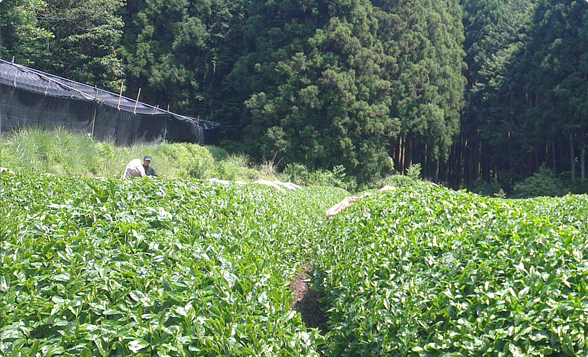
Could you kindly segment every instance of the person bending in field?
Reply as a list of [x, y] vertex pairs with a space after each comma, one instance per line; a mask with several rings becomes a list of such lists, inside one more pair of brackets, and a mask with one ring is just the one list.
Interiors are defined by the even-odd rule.
[[140, 159], [135, 159], [131, 161], [127, 164], [124, 172], [120, 179], [143, 177], [149, 176], [150, 177], [158, 177], [157, 173], [150, 165], [152, 158], [151, 156], [145, 156], [142, 164]]

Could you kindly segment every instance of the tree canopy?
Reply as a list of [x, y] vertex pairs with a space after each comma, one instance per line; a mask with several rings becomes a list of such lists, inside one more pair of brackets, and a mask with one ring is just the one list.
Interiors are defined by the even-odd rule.
[[586, 119], [588, 115], [588, 2], [560, 0], [438, 0], [276, 0], [266, 1], [248, 0], [93, 0], [81, 2], [69, 0], [5, 0], [0, 4], [1, 36], [0, 57], [93, 85], [135, 96], [141, 90], [142, 100], [192, 116], [214, 120], [223, 123], [221, 145], [229, 150], [243, 152], [281, 168], [293, 163], [302, 164], [311, 169], [343, 168], [363, 182], [373, 180], [420, 163], [425, 177], [457, 186], [470, 185], [477, 179], [495, 180], [508, 187], [546, 165], [556, 174], [568, 175], [570, 179], [585, 178]]

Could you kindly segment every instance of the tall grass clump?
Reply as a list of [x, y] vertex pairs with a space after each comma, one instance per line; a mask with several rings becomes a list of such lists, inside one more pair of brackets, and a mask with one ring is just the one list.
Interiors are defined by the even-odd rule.
[[28, 128], [12, 133], [2, 144], [2, 159], [3, 165], [15, 171], [41, 173], [49, 173], [61, 175], [73, 175], [90, 176], [98, 174], [101, 170], [99, 159], [100, 153], [89, 136], [76, 134], [66, 129], [59, 129], [50, 131], [32, 128]]
[[212, 146], [205, 146], [189, 143], [140, 144], [129, 147], [118, 147], [114, 143], [93, 141], [90, 136], [63, 129], [48, 130], [33, 128], [28, 128], [10, 133], [0, 145], [3, 165], [16, 172], [25, 173], [46, 173], [64, 176], [117, 178], [121, 176], [127, 163], [133, 159], [140, 159], [148, 155], [153, 157], [153, 166], [161, 177], [170, 179], [185, 178], [205, 179], [216, 178], [228, 180], [241, 180], [249, 182], [261, 178], [273, 180], [280, 178], [278, 173], [267, 171], [250, 163], [250, 159], [243, 155], [230, 155], [223, 149]]
[[415, 164], [406, 169], [405, 175], [398, 173], [392, 174], [382, 178], [369, 182], [362, 183], [358, 187], [358, 191], [361, 191], [377, 189], [385, 186], [402, 187], [420, 186], [427, 185], [431, 183], [426, 181], [421, 178], [421, 169], [422, 169], [420, 164]]
[[308, 170], [304, 165], [295, 163], [286, 165], [283, 174], [286, 180], [299, 184], [318, 186], [325, 186], [338, 187], [350, 191], [354, 191], [357, 187], [357, 180], [353, 177], [346, 175], [345, 168], [342, 166], [337, 166], [330, 170], [323, 170], [321, 169], [313, 171]]

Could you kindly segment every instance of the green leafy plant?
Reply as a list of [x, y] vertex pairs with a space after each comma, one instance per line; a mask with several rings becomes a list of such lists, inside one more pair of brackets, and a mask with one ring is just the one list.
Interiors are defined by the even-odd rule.
[[421, 178], [421, 174], [422, 168], [420, 163], [418, 163], [413, 165], [412, 165], [406, 169], [406, 175], [410, 178], [414, 180], [418, 180]]
[[547, 198], [515, 201], [484, 197], [440, 188], [423, 186], [400, 188], [394, 191], [375, 194], [353, 205], [330, 222], [317, 245], [317, 273], [330, 317], [325, 356], [394, 355], [398, 356], [471, 355], [495, 356], [516, 355], [526, 356], [581, 355], [586, 353], [584, 337], [586, 313], [580, 302], [588, 296], [583, 282], [587, 276], [584, 266], [585, 237], [588, 233], [584, 222], [587, 217], [586, 196], [567, 196], [559, 199]]
[[210, 356], [280, 354], [317, 356], [318, 330], [306, 329], [298, 314], [289, 307], [293, 297], [288, 287], [292, 277], [308, 259], [308, 251], [299, 247], [310, 247], [319, 225], [314, 217], [322, 217], [324, 210], [348, 194], [342, 190], [317, 188], [285, 193], [263, 186], [228, 186], [190, 180], [95, 180], [56, 176], [3, 174], [0, 201], [1, 226], [0, 259], [0, 355], [85, 355], [115, 356], [138, 355]]
[[538, 172], [523, 181], [516, 184], [513, 189], [514, 193], [514, 197], [521, 198], [525, 198], [541, 196], [548, 196], [552, 197], [565, 195], [568, 191], [558, 179], [554, 177], [553, 172], [544, 165], [540, 167]]

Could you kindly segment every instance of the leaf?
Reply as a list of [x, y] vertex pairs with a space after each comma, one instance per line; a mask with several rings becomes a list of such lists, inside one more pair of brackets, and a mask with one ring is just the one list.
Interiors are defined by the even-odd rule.
[[530, 287], [526, 287], [519, 291], [518, 297], [520, 298], [523, 298], [528, 293], [530, 289]]
[[129, 341], [128, 347], [132, 352], [137, 353], [142, 349], [143, 349], [149, 346], [150, 344], [146, 341], [143, 339], [138, 339], [130, 342]]
[[6, 283], [6, 278], [4, 276], [0, 276], [0, 291], [4, 292], [8, 291], [9, 288], [7, 282]]
[[149, 306], [151, 303], [151, 299], [142, 292], [137, 290], [133, 290], [135, 291], [131, 291], [129, 295], [130, 295], [131, 299], [137, 302], [139, 302], [144, 306]]
[[64, 353], [65, 351], [65, 349], [63, 347], [59, 346], [50, 346], [45, 352], [44, 350], [44, 354], [46, 357], [50, 357], [56, 355], [60, 355]]
[[63, 274], [59, 274], [53, 277], [53, 280], [61, 282], [66, 282], [70, 280], [70, 275], [65, 273]]

